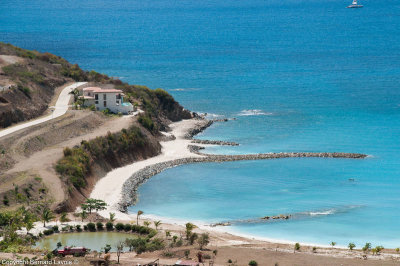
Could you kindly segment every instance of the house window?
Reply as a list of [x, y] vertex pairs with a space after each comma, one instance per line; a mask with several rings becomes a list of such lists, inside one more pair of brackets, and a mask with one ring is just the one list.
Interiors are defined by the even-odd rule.
[[98, 94], [95, 94], [95, 99], [97, 102], [98, 98]]
[[116, 100], [116, 104], [118, 105], [119, 104], [119, 100]]
[[103, 103], [105, 108], [107, 105], [105, 100]]
[[103, 100], [106, 100], [106, 94], [103, 94]]
[[121, 99], [121, 94], [117, 94], [116, 99]]

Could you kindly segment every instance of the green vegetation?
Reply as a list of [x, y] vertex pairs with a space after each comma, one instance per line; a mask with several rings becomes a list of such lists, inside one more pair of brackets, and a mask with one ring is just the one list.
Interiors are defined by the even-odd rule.
[[91, 214], [92, 210], [96, 210], [96, 212], [100, 211], [101, 210], [105, 210], [107, 205], [103, 200], [96, 199], [91, 198], [87, 199], [86, 199], [85, 203], [81, 204], [82, 211], [83, 210], [90, 212], [88, 213]]
[[16, 210], [0, 212], [0, 231], [3, 239], [0, 243], [0, 251], [5, 252], [21, 252], [27, 249], [35, 242], [36, 238], [28, 234], [24, 235], [19, 235], [15, 232], [22, 227], [26, 227], [28, 231], [33, 228], [33, 222], [38, 220], [39, 205], [34, 208], [29, 208], [21, 207]]
[[294, 249], [295, 251], [299, 251], [301, 247], [299, 243], [295, 243]]
[[348, 244], [348, 248], [351, 250], [352, 250], [357, 246], [355, 244], [351, 242], [351, 243]]
[[141, 216], [144, 212], [140, 210], [138, 210], [137, 215], [137, 225], [139, 225], [139, 220], [140, 214]]
[[126, 154], [142, 147], [146, 144], [146, 138], [138, 127], [132, 126], [131, 127], [114, 134], [109, 133], [103, 137], [98, 137], [89, 141], [82, 141], [80, 146], [72, 148], [64, 148], [64, 157], [57, 162], [56, 171], [70, 182], [77, 189], [86, 187], [86, 182], [85, 177], [91, 172], [91, 166], [95, 160], [97, 161], [112, 158], [116, 158], [122, 154]]
[[371, 249], [371, 243], [367, 242], [363, 248], [362, 249], [364, 253], [368, 253]]
[[197, 238], [197, 242], [199, 245], [200, 250], [202, 250], [204, 246], [207, 246], [208, 245], [210, 241], [209, 240], [209, 234], [207, 233], [202, 233], [198, 239]]
[[138, 121], [140, 124], [151, 132], [154, 132], [156, 129], [155, 125], [151, 118], [147, 115], [140, 115], [139, 114]]
[[96, 225], [97, 230], [100, 231], [104, 230], [104, 224], [100, 222], [97, 222]]
[[163, 240], [157, 238], [153, 240], [151, 240], [148, 238], [137, 237], [139, 238], [129, 239], [127, 238], [125, 241], [126, 246], [129, 247], [129, 251], [134, 251], [138, 254], [140, 254], [147, 251], [151, 251], [150, 252], [158, 250], [163, 249], [165, 245]]
[[248, 265], [251, 266], [258, 266], [258, 264], [255, 260], [251, 260]]
[[41, 217], [42, 222], [43, 220], [43, 224], [44, 228], [46, 226], [46, 222], [48, 222], [55, 218], [54, 214], [52, 212], [49, 208], [45, 208], [42, 210]]
[[190, 223], [186, 223], [185, 227], [186, 229], [185, 234], [186, 232], [186, 238], [188, 241], [192, 233], [192, 230], [196, 228], [196, 226], [194, 224]]

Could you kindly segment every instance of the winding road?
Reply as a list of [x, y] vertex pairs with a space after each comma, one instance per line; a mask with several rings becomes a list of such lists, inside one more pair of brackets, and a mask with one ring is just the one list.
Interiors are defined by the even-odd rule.
[[68, 105], [72, 95], [69, 93], [76, 88], [83, 85], [88, 82], [77, 82], [64, 88], [60, 94], [54, 107], [53, 106], [54, 110], [52, 114], [44, 117], [28, 121], [11, 127], [0, 131], [0, 138], [8, 135], [20, 130], [54, 119], [63, 115], [66, 113], [69, 107]]

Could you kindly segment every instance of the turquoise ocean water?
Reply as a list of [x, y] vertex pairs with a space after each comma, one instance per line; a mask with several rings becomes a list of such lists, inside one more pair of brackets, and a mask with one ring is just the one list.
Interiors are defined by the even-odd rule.
[[[400, 165], [399, 160], [400, 140], [400, 3], [394, 0], [382, 1], [373, 0], [363, 1], [363, 9], [345, 9], [350, 1], [283, 0], [215, 1], [135, 1], [129, 0], [103, 1], [99, 0], [79, 1], [0, 1], [0, 40], [26, 48], [55, 53], [87, 69], [94, 69], [132, 83], [165, 88], [189, 110], [208, 113], [212, 116], [237, 117], [235, 121], [215, 124], [197, 138], [236, 141], [242, 144], [238, 147], [211, 147], [208, 152], [233, 154], [244, 153], [293, 151], [335, 151], [368, 153], [371, 157], [364, 160], [301, 159], [199, 164], [182, 166], [168, 170], [154, 177], [139, 189], [139, 203], [130, 211], [142, 210], [148, 214], [186, 220], [209, 222], [234, 221], [231, 230], [250, 235], [301, 242], [329, 244], [332, 240], [343, 246], [353, 241], [359, 246], [366, 242], [387, 247], [400, 247]], [[296, 213], [295, 219], [272, 223], [249, 223], [239, 221], [281, 213]]]

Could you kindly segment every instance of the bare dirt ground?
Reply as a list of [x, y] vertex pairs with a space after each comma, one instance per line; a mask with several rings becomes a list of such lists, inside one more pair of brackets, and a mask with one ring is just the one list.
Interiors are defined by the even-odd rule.
[[116, 132], [131, 125], [132, 120], [132, 116], [114, 117], [108, 117], [98, 112], [84, 111], [69, 111], [66, 115], [50, 122], [23, 130], [9, 137], [0, 140], [0, 144], [4, 145], [15, 163], [12, 167], [3, 173], [1, 184], [0, 192], [12, 189], [14, 184], [23, 184], [26, 180], [22, 179], [18, 180], [12, 179], [7, 181], [4, 177], [14, 175], [15, 173], [28, 172], [35, 175], [40, 176], [54, 198], [54, 206], [64, 200], [65, 195], [59, 191], [63, 187], [61, 181], [57, 175], [54, 168], [55, 163], [62, 157], [64, 148], [73, 146], [79, 144], [82, 140], [86, 140], [105, 135], [109, 132]]

